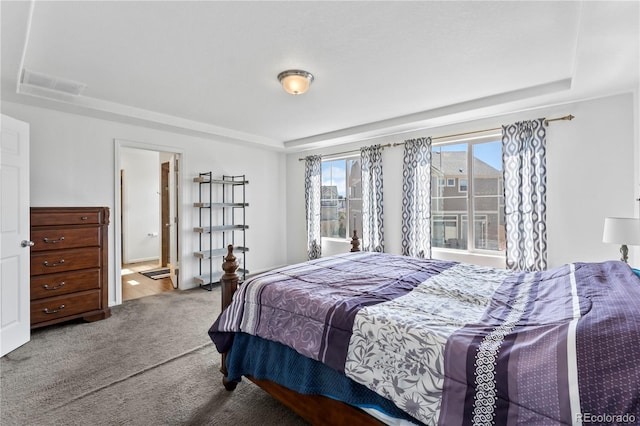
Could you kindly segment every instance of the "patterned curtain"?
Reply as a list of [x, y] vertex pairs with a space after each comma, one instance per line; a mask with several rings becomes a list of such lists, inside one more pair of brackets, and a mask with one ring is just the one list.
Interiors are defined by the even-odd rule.
[[402, 234], [402, 255], [426, 258], [431, 258], [431, 162], [432, 158], [431, 143], [431, 138], [419, 138], [405, 141], [404, 149], [403, 174]]
[[311, 260], [321, 258], [321, 228], [320, 224], [321, 216], [321, 156], [309, 156], [305, 158], [305, 197], [308, 259]]
[[502, 127], [504, 189], [505, 197], [506, 257], [507, 268], [524, 271], [541, 271], [547, 268], [546, 203], [546, 125], [543, 119], [519, 122]]
[[362, 197], [362, 250], [367, 251], [384, 252], [383, 215], [383, 182], [382, 159], [382, 149], [380, 145], [373, 145], [373, 146], [361, 148]]

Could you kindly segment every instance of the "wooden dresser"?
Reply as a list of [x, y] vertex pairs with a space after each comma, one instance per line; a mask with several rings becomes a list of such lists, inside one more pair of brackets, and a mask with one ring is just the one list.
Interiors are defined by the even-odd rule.
[[34, 244], [31, 248], [31, 329], [73, 319], [80, 318], [89, 321], [101, 320], [110, 316], [110, 310], [108, 306], [108, 241], [107, 230], [109, 222], [109, 208], [102, 207], [31, 207], [31, 240]]

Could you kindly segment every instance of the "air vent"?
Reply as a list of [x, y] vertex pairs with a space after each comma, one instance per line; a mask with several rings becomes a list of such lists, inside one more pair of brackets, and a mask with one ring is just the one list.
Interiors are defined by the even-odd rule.
[[86, 87], [86, 84], [45, 74], [24, 69], [22, 77], [22, 84], [41, 88], [53, 91], [67, 94], [75, 96], [79, 96]]

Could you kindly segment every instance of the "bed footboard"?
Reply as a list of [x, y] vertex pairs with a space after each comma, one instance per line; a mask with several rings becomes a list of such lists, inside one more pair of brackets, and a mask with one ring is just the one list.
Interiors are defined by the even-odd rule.
[[[228, 252], [222, 265], [222, 268], [224, 272], [220, 280], [221, 286], [221, 304], [222, 311], [231, 304], [233, 296], [238, 286], [239, 278], [237, 274], [238, 264], [236, 258], [233, 254], [233, 246], [228, 244]], [[221, 366], [220, 370], [223, 375], [222, 381], [226, 390], [232, 391], [236, 388], [238, 381], [233, 381], [228, 379], [228, 374], [226, 366], [226, 357], [227, 353], [222, 354]]]
[[352, 248], [351, 248], [350, 252], [359, 252], [360, 250], [360, 241], [356, 231], [354, 228], [353, 233], [353, 235], [351, 240], [351, 244]]

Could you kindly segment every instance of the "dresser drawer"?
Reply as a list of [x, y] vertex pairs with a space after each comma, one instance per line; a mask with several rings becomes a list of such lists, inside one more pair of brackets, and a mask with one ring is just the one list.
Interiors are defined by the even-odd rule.
[[31, 258], [30, 263], [32, 276], [46, 274], [76, 270], [100, 267], [100, 256], [101, 252], [100, 247], [83, 248], [37, 252], [31, 253]]
[[30, 280], [31, 328], [37, 328], [80, 318], [90, 322], [107, 318], [112, 314], [108, 305], [108, 239], [109, 209], [105, 207], [67, 207], [30, 207], [31, 229], [30, 239], [35, 243], [30, 250], [30, 261], [31, 273]]
[[31, 226], [65, 225], [97, 224], [101, 223], [101, 211], [75, 211], [71, 210], [67, 211], [39, 211], [34, 208], [31, 211]]
[[75, 292], [100, 288], [100, 271], [96, 269], [88, 271], [77, 271], [61, 273], [41, 275], [32, 277], [30, 285], [31, 291], [31, 299], [33, 300], [62, 295]]
[[50, 298], [31, 302], [31, 324], [33, 324], [79, 314], [100, 309], [100, 290], [93, 290], [84, 292]]
[[77, 228], [55, 228], [35, 229], [31, 231], [31, 240], [35, 245], [31, 247], [31, 251], [37, 251], [63, 249], [81, 247], [96, 246], [100, 246], [100, 229], [97, 227], [79, 227]]

